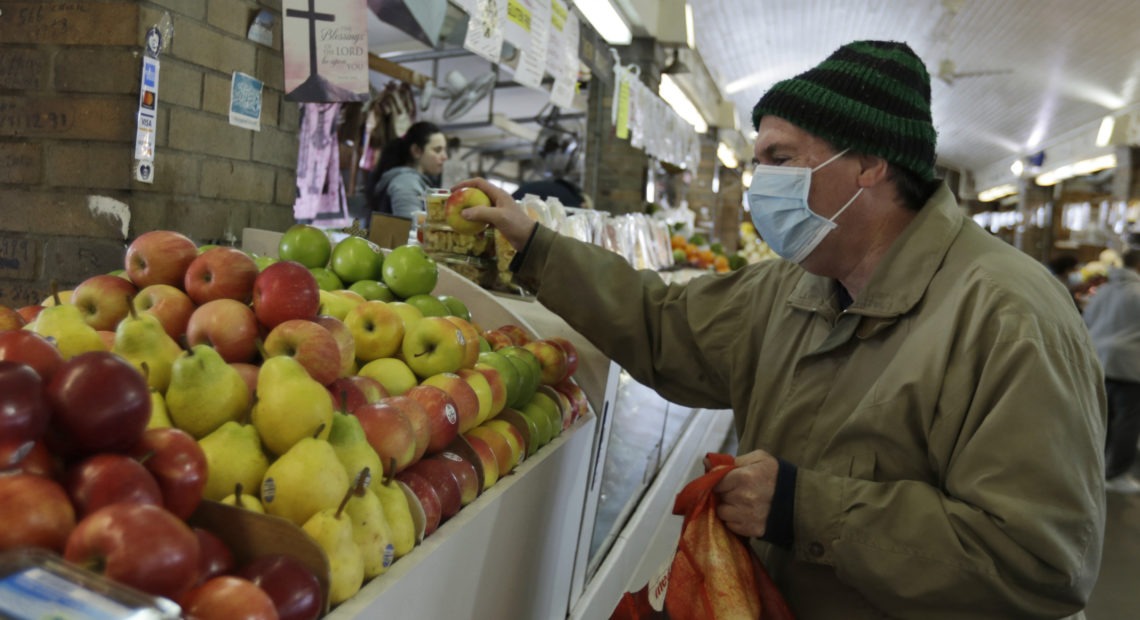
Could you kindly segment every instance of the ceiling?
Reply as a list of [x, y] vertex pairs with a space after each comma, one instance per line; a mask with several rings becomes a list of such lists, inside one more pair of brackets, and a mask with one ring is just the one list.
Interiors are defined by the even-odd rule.
[[791, 76], [818, 63], [843, 43], [860, 39], [883, 39], [907, 41], [936, 77], [944, 60], [950, 60], [958, 73], [993, 71], [999, 73], [932, 81], [932, 111], [939, 138], [938, 151], [941, 165], [975, 172], [1044, 149], [1078, 132], [1095, 132], [1106, 113], [1133, 107], [1140, 97], [1140, 45], [1136, 45], [1140, 16], [1138, 0], [709, 0], [691, 0], [697, 48], [727, 98], [735, 103], [743, 119], [749, 119], [751, 107], [775, 81]]

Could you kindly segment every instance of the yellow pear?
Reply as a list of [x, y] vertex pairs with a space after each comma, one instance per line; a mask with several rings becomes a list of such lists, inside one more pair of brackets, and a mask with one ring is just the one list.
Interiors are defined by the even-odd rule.
[[[380, 501], [389, 528], [390, 538], [395, 558], [399, 558], [412, 551], [416, 543], [416, 526], [409, 506], [407, 497], [395, 482], [390, 475], [388, 479], [383, 481], [377, 479], [375, 484], [370, 485], [370, 491], [374, 493]], [[390, 471], [395, 471], [393, 466]]]
[[358, 418], [350, 414], [338, 412], [334, 412], [332, 419], [332, 427], [328, 437], [328, 441], [335, 451], [338, 458], [350, 476], [365, 469], [378, 475], [383, 471], [380, 458], [375, 450], [368, 441], [360, 422]]
[[171, 419], [176, 427], [187, 432], [196, 438], [203, 438], [227, 422], [243, 420], [248, 412], [250, 398], [248, 388], [238, 371], [226, 363], [220, 355], [208, 345], [200, 344], [183, 353], [173, 363], [170, 384], [165, 394], [166, 405]]
[[52, 339], [65, 360], [85, 352], [106, 350], [104, 342], [97, 332], [86, 323], [78, 307], [67, 303], [61, 303], [43, 309], [37, 317], [31, 330], [40, 335]]
[[260, 440], [256, 431], [251, 425], [244, 425], [230, 421], [198, 441], [207, 459], [207, 482], [203, 492], [203, 498], [215, 501], [221, 500], [234, 491], [236, 485], [240, 485], [245, 489], [259, 489], [269, 465], [268, 459], [262, 450]]
[[332, 426], [333, 405], [328, 390], [312, 378], [301, 364], [290, 356], [276, 356], [264, 361], [258, 374], [255, 404], [253, 408], [251, 419], [267, 449], [275, 455], [283, 455], [295, 444], [304, 438], [311, 437], [317, 429], [323, 427], [319, 438], [327, 438]]
[[147, 428], [163, 428], [173, 426], [162, 394], [157, 390], [152, 387], [150, 393], [152, 406], [150, 419], [148, 421]]
[[181, 355], [182, 349], [166, 332], [158, 318], [150, 313], [137, 314], [132, 302], [128, 305], [130, 314], [120, 321], [116, 329], [111, 351], [119, 355], [142, 371], [144, 363], [148, 369], [144, 373], [150, 386], [165, 393], [169, 386], [173, 362]]
[[261, 484], [261, 500], [268, 514], [282, 517], [300, 526], [319, 511], [336, 507], [350, 487], [350, 480], [331, 445], [325, 440], [318, 437], [309, 437], [302, 439], [270, 465], [266, 471]]
[[234, 493], [223, 498], [219, 503], [230, 505], [248, 510], [261, 514], [265, 514], [265, 509], [256, 495], [251, 495], [248, 493], [243, 493], [243, 486], [240, 482], [235, 485]]
[[328, 558], [330, 569], [329, 592], [329, 602], [333, 605], [343, 602], [360, 590], [364, 579], [364, 563], [361, 551], [354, 539], [352, 522], [344, 508], [353, 490], [347, 490], [339, 505], [318, 511], [303, 523], [302, 528], [325, 552]]
[[370, 470], [364, 468], [358, 476], [354, 492], [345, 505], [345, 510], [352, 522], [354, 539], [362, 554], [365, 578], [372, 578], [384, 573], [394, 560], [394, 547], [391, 543], [391, 533], [379, 498], [367, 488], [366, 482], [371, 478]]

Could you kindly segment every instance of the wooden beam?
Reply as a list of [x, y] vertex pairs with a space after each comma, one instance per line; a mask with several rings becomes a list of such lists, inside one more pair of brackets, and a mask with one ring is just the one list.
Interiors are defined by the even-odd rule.
[[388, 76], [408, 83], [418, 88], [422, 89], [429, 78], [426, 76], [411, 70], [403, 66], [370, 53], [369, 56], [369, 68], [373, 70]]

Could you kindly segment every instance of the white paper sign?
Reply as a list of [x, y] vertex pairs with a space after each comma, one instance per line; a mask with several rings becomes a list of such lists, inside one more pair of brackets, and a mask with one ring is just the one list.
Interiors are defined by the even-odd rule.
[[530, 18], [530, 39], [527, 46], [523, 48], [515, 74], [515, 80], [519, 83], [532, 88], [541, 89], [541, 84], [546, 68], [551, 15], [551, 7], [550, 0], [533, 0]]
[[551, 102], [563, 109], [571, 108], [576, 91], [579, 62], [578, 58], [579, 28], [578, 16], [574, 13], [570, 13], [566, 20], [563, 34], [562, 55], [562, 65], [558, 73], [552, 73], [555, 79], [551, 94]]
[[507, 20], [507, 0], [477, 0], [475, 10], [471, 13], [464, 43], [464, 48], [496, 64], [500, 61], [502, 45], [504, 40], [503, 26]]
[[538, 3], [531, 0], [506, 0], [507, 10], [507, 18], [504, 26], [504, 37], [506, 41], [520, 49], [525, 49], [529, 44], [532, 25], [532, 5]]

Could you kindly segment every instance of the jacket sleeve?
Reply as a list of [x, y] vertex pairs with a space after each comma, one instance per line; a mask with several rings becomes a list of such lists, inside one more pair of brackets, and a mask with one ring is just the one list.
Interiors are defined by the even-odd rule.
[[[1099, 366], [1077, 322], [1062, 328], [1043, 324], [1032, 334], [1033, 315], [995, 318], [997, 336], [949, 364], [943, 392], [952, 393], [955, 385], [977, 385], [973, 393], [939, 397], [939, 413], [929, 433], [958, 437], [944, 456], [932, 455], [940, 480], [932, 484], [916, 481], [879, 482], [858, 477], [874, 468], [865, 462], [853, 477], [799, 469], [795, 502], [796, 559], [833, 566], [839, 578], [859, 590], [872, 604], [896, 618], [1059, 618], [1082, 610], [1098, 574], [1105, 516], [1103, 470], [1105, 396]], [[1035, 472], [1029, 485], [1026, 472]]]
[[730, 408], [729, 386], [730, 357], [740, 353], [739, 319], [725, 320], [744, 301], [733, 294], [734, 275], [698, 278], [687, 285], [666, 285], [655, 271], [633, 269], [622, 257], [603, 248], [571, 239], [540, 226], [533, 235], [517, 274], [537, 288], [539, 302], [557, 314], [639, 381], [673, 402], [693, 407]]

